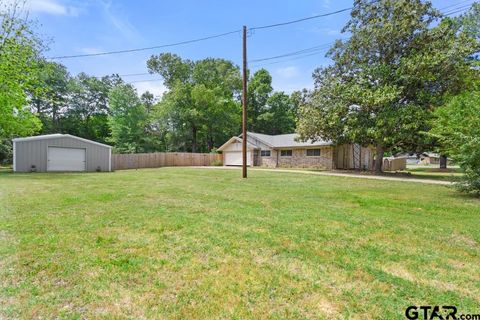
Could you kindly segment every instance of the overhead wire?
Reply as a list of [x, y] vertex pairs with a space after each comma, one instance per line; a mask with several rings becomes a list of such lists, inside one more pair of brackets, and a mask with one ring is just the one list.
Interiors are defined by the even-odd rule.
[[[257, 67], [286, 62], [305, 58], [319, 54], [326, 51], [333, 42], [331, 42], [304, 49], [269, 57], [254, 59], [248, 61], [249, 64], [253, 64]], [[190, 40], [169, 44], [143, 48], [136, 49], [122, 50], [98, 53], [55, 57], [50, 59], [62, 59], [80, 57], [95, 56], [121, 53], [142, 51], [180, 45], [208, 40], [211, 39], [221, 37], [240, 32], [242, 30], [237, 30], [206, 37]], [[353, 9], [350, 7], [327, 13], [299, 19], [278, 23], [249, 28], [249, 30], [259, 30], [283, 26], [332, 15]], [[455, 4], [444, 7], [438, 10], [450, 9], [442, 15], [447, 16], [452, 15], [467, 10], [476, 1], [466, 0]], [[133, 73], [131, 74], [118, 75], [122, 77], [148, 75], [151, 73]], [[265, 63], [258, 65], [255, 64], [266, 61], [274, 60], [291, 57], [289, 59]], [[143, 80], [133, 81], [129, 83], [156, 81], [158, 81], [162, 79], [156, 80]], [[372, 4], [381, 0], [376, 0], [371, 2]]]
[[[68, 55], [50, 57], [47, 59], [54, 60], [69, 59], [76, 58], [91, 57], [109, 55], [128, 53], [144, 51], [163, 48], [177, 46], [199, 42], [222, 37], [242, 32], [240, 29], [237, 30], [229, 31], [227, 32], [199, 38], [183, 41], [167, 44], [153, 46], [140, 48], [119, 50], [113, 51], [108, 51], [95, 53]], [[335, 11], [317, 15], [289, 21], [277, 23], [269, 25], [259, 26], [249, 28], [249, 32], [250, 31], [265, 29], [283, 26], [297, 23], [310, 20], [329, 16], [337, 14], [351, 10], [354, 7], [350, 7]], [[377, 2], [381, 0], [375, 0], [371, 2], [373, 3]]]
[[78, 58], [100, 56], [117, 54], [137, 52], [150, 50], [171, 47], [177, 46], [199, 42], [217, 38], [223, 37], [237, 33], [238, 33], [242, 30], [234, 30], [236, 31], [231, 31], [223, 33], [205, 37], [199, 38], [183, 41], [173, 43], [141, 48], [120, 50], [114, 51], [98, 52], [100, 53], [82, 54], [72, 55], [56, 56], [47, 58], [51, 60], [56, 60]]
[[[263, 64], [253, 66], [258, 67], [269, 65], [280, 63], [287, 62], [304, 58], [317, 55], [328, 50], [318, 50], [314, 53], [306, 54], [303, 51], [315, 48], [317, 47], [313, 47], [286, 54], [279, 55], [265, 58], [259, 59], [250, 60], [249, 62], [253, 63], [263, 61], [290, 56], [294, 56], [298, 55], [299, 57], [294, 58], [280, 61]], [[475, 1], [467, 4], [462, 4], [464, 3], [472, 1], [470, 0], [466, 1], [463, 1], [454, 5], [450, 5], [440, 9], [440, 10], [444, 10], [447, 8], [452, 8], [448, 11], [442, 14], [447, 16], [462, 12], [468, 10]], [[349, 40], [348, 39], [340, 39], [343, 40]], [[453, 9], [452, 7], [457, 7]]]

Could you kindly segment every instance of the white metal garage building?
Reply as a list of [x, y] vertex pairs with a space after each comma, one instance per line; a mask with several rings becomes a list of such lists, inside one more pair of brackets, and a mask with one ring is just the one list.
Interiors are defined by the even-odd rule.
[[112, 147], [104, 144], [67, 134], [52, 134], [46, 135], [13, 139], [13, 168], [14, 172], [59, 172], [66, 171], [70, 172], [95, 171], [111, 171], [111, 157]]

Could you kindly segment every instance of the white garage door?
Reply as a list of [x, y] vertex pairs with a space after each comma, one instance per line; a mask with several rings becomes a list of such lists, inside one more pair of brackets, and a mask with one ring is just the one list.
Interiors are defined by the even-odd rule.
[[[242, 164], [242, 152], [226, 152], [225, 151], [224, 156], [225, 165], [232, 166], [241, 166]], [[247, 165], [250, 166], [251, 164], [251, 153], [247, 151]]]
[[86, 171], [86, 149], [68, 148], [52, 147], [48, 147], [48, 156], [47, 171]]

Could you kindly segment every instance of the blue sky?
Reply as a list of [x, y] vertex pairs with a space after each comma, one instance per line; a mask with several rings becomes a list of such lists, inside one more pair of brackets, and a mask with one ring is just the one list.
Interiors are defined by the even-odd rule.
[[[31, 16], [40, 22], [38, 32], [51, 40], [48, 56], [70, 55], [145, 47], [187, 40], [239, 29], [244, 25], [251, 27], [291, 20], [347, 8], [352, 5], [352, 0], [300, 0], [245, 0], [241, 1], [211, 0], [149, 0], [116, 0], [28, 0], [27, 5]], [[97, 76], [115, 73], [121, 74], [146, 73], [146, 61], [151, 55], [166, 51], [194, 60], [209, 57], [219, 57], [229, 59], [240, 65], [241, 59], [241, 34], [234, 34], [229, 36], [167, 49], [115, 55], [60, 60], [74, 76], [81, 71]], [[273, 29], [259, 30], [249, 36], [249, 60], [279, 55], [331, 42], [345, 36], [339, 32], [349, 17], [349, 12], [344, 12], [336, 15]], [[271, 72], [275, 89], [288, 92], [314, 86], [310, 75], [316, 67], [329, 64], [329, 60], [321, 53], [298, 59], [285, 58], [249, 65], [253, 71], [263, 66]], [[140, 93], [148, 89], [158, 95], [165, 91], [158, 75], [143, 75], [134, 77], [124, 77], [126, 81], [147, 81], [134, 83]], [[433, 0], [433, 5], [438, 8], [470, 3], [474, 0]]]

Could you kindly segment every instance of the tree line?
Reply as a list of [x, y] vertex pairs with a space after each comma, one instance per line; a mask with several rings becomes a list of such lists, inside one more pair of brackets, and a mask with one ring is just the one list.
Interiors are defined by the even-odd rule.
[[[34, 33], [31, 22], [25, 20], [17, 6], [1, 12], [2, 21], [0, 33], [0, 77], [2, 89], [0, 93], [0, 162], [11, 161], [12, 153], [11, 138], [36, 134], [66, 133], [112, 145], [118, 153], [131, 153], [165, 151], [210, 152], [241, 131], [241, 75], [239, 67], [229, 60], [216, 58], [208, 58], [196, 61], [185, 59], [170, 53], [154, 54], [147, 62], [148, 71], [152, 74], [160, 74], [168, 91], [159, 99], [149, 92], [140, 94], [117, 74], [97, 77], [82, 73], [72, 76], [62, 64], [46, 60], [43, 56], [45, 49], [41, 38]], [[250, 94], [251, 113], [249, 130], [270, 134], [294, 132], [300, 93], [289, 95], [283, 92], [273, 92], [272, 78], [267, 70], [261, 69], [251, 75], [249, 88]]]
[[[313, 74], [314, 89], [291, 93], [273, 92], [271, 75], [264, 68], [249, 75], [248, 88], [248, 130], [268, 134], [299, 133], [302, 139], [328, 139], [336, 144], [355, 143], [376, 149], [376, 171], [380, 173], [384, 155], [403, 152], [416, 153], [435, 150], [452, 158], [467, 174], [462, 189], [471, 192], [480, 192], [480, 164], [478, 133], [480, 122], [478, 112], [479, 98], [480, 4], [474, 3], [468, 12], [453, 18], [441, 14], [429, 1], [413, 0], [355, 0], [350, 19], [342, 31], [350, 36], [345, 40], [337, 40], [326, 55], [333, 61], [330, 65], [316, 69]], [[0, 158], [11, 158], [10, 138], [35, 134], [68, 133], [113, 145], [119, 153], [166, 151], [210, 152], [241, 131], [241, 74], [238, 66], [226, 59], [210, 58], [194, 61], [169, 53], [154, 54], [147, 62], [148, 72], [162, 76], [167, 90], [159, 100], [148, 92], [140, 94], [116, 74], [98, 78], [82, 73], [72, 77], [63, 65], [44, 60], [45, 45], [30, 25], [15, 8], [1, 12], [0, 48]]]

